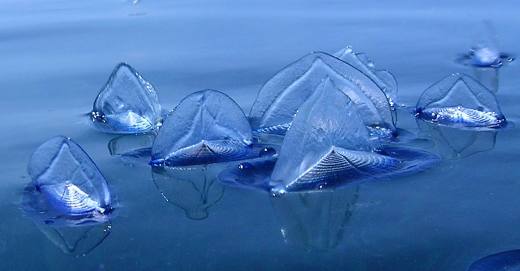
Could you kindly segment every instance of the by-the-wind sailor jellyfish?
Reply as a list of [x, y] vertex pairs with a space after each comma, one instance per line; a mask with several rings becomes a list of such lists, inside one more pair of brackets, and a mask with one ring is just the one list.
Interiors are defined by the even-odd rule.
[[480, 68], [498, 68], [514, 60], [513, 57], [503, 52], [499, 51], [497, 43], [496, 32], [493, 26], [490, 22], [486, 22], [482, 25], [486, 28], [480, 31], [477, 44], [470, 49], [466, 54], [459, 55], [458, 61], [462, 64]]
[[516, 250], [505, 251], [487, 256], [480, 259], [476, 261], [471, 264], [467, 271], [516, 271], [520, 270], [520, 249], [514, 249]]
[[192, 94], [183, 99], [165, 120], [152, 147], [152, 157], [151, 164], [155, 166], [180, 166], [215, 163], [242, 159], [252, 154], [252, 133], [250, 125], [239, 105], [224, 93], [214, 90], [204, 90]]
[[91, 118], [95, 127], [104, 132], [122, 134], [129, 134], [144, 133], [152, 131], [160, 124], [161, 118], [161, 109], [156, 91], [153, 86], [140, 75], [136, 70], [126, 63], [120, 63], [114, 69], [108, 81], [99, 93], [94, 103]]
[[493, 93], [474, 79], [464, 74], [452, 74], [434, 84], [424, 91], [418, 101], [416, 108], [416, 117], [429, 122], [461, 128], [500, 128], [506, 124], [506, 120]]
[[315, 93], [300, 107], [291, 127], [285, 136], [278, 159], [270, 176], [274, 186], [273, 192], [311, 190], [337, 186], [346, 183], [367, 178], [389, 176], [393, 174], [415, 171], [435, 160], [433, 156], [420, 151], [392, 148], [386, 151], [382, 147], [375, 146], [367, 129], [349, 97], [335, 87], [331, 80], [327, 79], [320, 85]]
[[393, 74], [386, 70], [382, 70], [376, 69], [375, 64], [370, 60], [366, 54], [362, 53], [355, 53], [351, 46], [346, 46], [333, 55], [361, 71], [365, 74], [371, 79], [383, 90], [387, 97], [393, 110], [394, 109], [397, 96], [398, 87], [396, 78]]
[[106, 216], [111, 210], [111, 197], [107, 182], [94, 163], [78, 144], [66, 137], [59, 136], [51, 139], [42, 144], [33, 154], [28, 166], [28, 172], [32, 179], [32, 183], [26, 191], [30, 196], [26, 203], [25, 210], [31, 210], [46, 217], [45, 221], [54, 224], [55, 220], [64, 219], [66, 224], [77, 225], [89, 222], [105, 221]]
[[353, 66], [331, 55], [320, 52], [315, 52], [301, 58], [283, 69], [262, 86], [251, 109], [249, 117], [254, 131], [259, 133], [284, 134], [291, 125], [295, 114], [303, 103], [316, 92], [317, 88], [324, 79], [330, 78], [334, 85], [348, 95], [356, 107], [358, 113], [367, 117], [363, 119], [365, 125], [378, 134], [393, 134], [395, 130], [395, 122], [389, 102], [385, 94], [377, 84], [367, 75]]

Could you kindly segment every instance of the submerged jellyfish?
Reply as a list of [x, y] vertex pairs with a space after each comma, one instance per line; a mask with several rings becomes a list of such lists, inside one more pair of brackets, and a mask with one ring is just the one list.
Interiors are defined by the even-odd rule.
[[252, 145], [252, 133], [250, 125], [241, 108], [228, 96], [221, 92], [213, 90], [204, 90], [192, 94], [183, 99], [170, 115], [166, 119], [155, 140], [152, 149], [152, 159], [150, 163], [155, 166], [178, 166], [206, 164], [243, 159], [252, 155], [258, 155]]
[[337, 247], [342, 241], [350, 219], [352, 215], [359, 196], [359, 186], [338, 189], [307, 192], [301, 192], [289, 193], [282, 197], [271, 197], [271, 203], [280, 224], [282, 237], [286, 244], [308, 250], [327, 250]]
[[271, 180], [279, 185], [274, 191], [292, 191], [320, 189], [371, 177], [384, 177], [401, 173], [412, 172], [429, 166], [438, 158], [427, 153], [411, 149], [387, 148], [376, 146], [372, 140], [368, 131], [349, 97], [335, 87], [332, 81], [328, 79], [322, 82], [314, 94], [300, 107], [291, 127], [285, 136], [278, 159], [271, 175]]
[[136, 70], [126, 63], [120, 63], [114, 69], [108, 81], [98, 95], [94, 103], [91, 118], [96, 128], [104, 132], [120, 134], [129, 134], [144, 133], [152, 131], [160, 124], [161, 118], [161, 109], [156, 91], [153, 86], [142, 77]]
[[51, 139], [42, 144], [33, 154], [29, 163], [28, 170], [32, 180], [25, 193], [24, 208], [27, 212], [35, 214], [48, 224], [58, 224], [62, 223], [69, 226], [82, 225], [92, 223], [105, 222], [112, 209], [111, 197], [107, 182], [94, 163], [78, 144], [66, 137], [59, 136]]
[[171, 204], [183, 210], [187, 218], [195, 220], [201, 220], [209, 217], [209, 209], [219, 202], [222, 198], [224, 194], [225, 188], [213, 177], [215, 174], [212, 167], [204, 166], [194, 166], [196, 167], [172, 168], [152, 168], [152, 178], [158, 190], [167, 203]]
[[424, 91], [419, 100], [416, 107], [416, 117], [429, 122], [461, 128], [500, 128], [506, 124], [506, 120], [493, 93], [474, 79], [464, 74], [452, 74], [434, 84]]
[[471, 264], [467, 271], [515, 271], [520, 270], [520, 249], [506, 251], [495, 254], [490, 255], [480, 259]]
[[377, 84], [367, 75], [353, 66], [331, 55], [319, 51], [305, 56], [284, 68], [268, 81], [264, 85], [259, 92], [249, 114], [253, 130], [259, 133], [284, 134], [290, 126], [296, 113], [304, 102], [315, 93], [318, 87], [324, 79], [329, 78], [335, 86], [349, 96], [357, 112], [364, 116], [363, 120], [365, 125], [379, 134], [391, 134], [395, 132], [395, 120], [388, 100], [385, 94]]
[[386, 70], [382, 70], [376, 69], [375, 64], [370, 60], [366, 54], [362, 53], [355, 53], [351, 46], [346, 46], [333, 55], [351, 65], [362, 72], [372, 80], [383, 90], [387, 97], [390, 103], [391, 107], [395, 110], [395, 104], [397, 97], [397, 93], [398, 89], [397, 80], [393, 74]]

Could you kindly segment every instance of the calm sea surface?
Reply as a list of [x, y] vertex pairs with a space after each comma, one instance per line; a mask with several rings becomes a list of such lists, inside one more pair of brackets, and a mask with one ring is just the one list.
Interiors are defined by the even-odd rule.
[[[209, 168], [204, 172], [184, 172], [172, 177], [169, 172], [154, 172], [145, 165], [126, 162], [110, 156], [107, 145], [115, 136], [98, 133], [87, 125], [84, 116], [115, 65], [122, 60], [132, 65], [157, 88], [163, 106], [171, 110], [186, 94], [209, 87], [230, 94], [247, 113], [260, 86], [282, 67], [309, 52], [319, 50], [332, 53], [350, 43], [355, 50], [366, 52], [377, 65], [394, 73], [399, 83], [399, 102], [412, 107], [424, 89], [451, 72], [474, 72], [454, 62], [455, 58], [476, 43], [483, 34], [483, 21], [490, 21], [496, 30], [497, 41], [503, 51], [519, 55], [520, 8], [517, 1], [411, 1], [273, 1], [191, 1], [143, 0], [136, 5], [120, 0], [62, 1], [3, 0], [0, 4], [0, 121], [0, 270], [373, 270], [464, 271], [474, 261], [489, 254], [520, 248], [520, 66], [515, 62], [500, 70], [500, 85], [497, 96], [506, 117], [517, 125], [495, 133], [475, 133], [419, 128], [407, 109], [401, 110], [398, 126], [422, 137], [432, 137], [434, 141], [421, 143], [423, 147], [439, 152], [445, 158], [440, 165], [424, 173], [381, 182], [369, 182], [330, 192], [298, 194], [275, 200], [262, 191], [225, 187], [213, 180], [218, 168]], [[22, 190], [30, 180], [26, 168], [30, 155], [38, 145], [54, 135], [67, 135], [84, 147], [105, 175], [118, 201], [117, 214], [108, 225], [77, 229], [56, 229], [36, 223], [20, 210]]]

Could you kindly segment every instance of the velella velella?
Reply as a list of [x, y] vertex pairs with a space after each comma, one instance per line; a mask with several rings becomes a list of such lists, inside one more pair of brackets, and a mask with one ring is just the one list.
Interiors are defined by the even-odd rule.
[[191, 94], [182, 100], [166, 119], [157, 136], [152, 147], [152, 158], [150, 163], [155, 166], [180, 166], [215, 163], [242, 159], [252, 155], [258, 155], [252, 145], [253, 141], [251, 127], [240, 106], [224, 93], [214, 90], [205, 90]]
[[316, 52], [307, 55], [290, 64], [280, 71], [261, 87], [249, 115], [254, 131], [258, 133], [284, 134], [290, 126], [296, 113], [301, 105], [310, 97], [325, 78], [329, 78], [337, 87], [347, 94], [356, 106], [357, 111], [365, 116], [363, 119], [366, 126], [376, 131], [375, 133], [391, 134], [395, 132], [395, 120], [387, 97], [381, 88], [368, 76], [353, 66], [331, 55], [321, 52]]
[[358, 53], [354, 52], [352, 46], [346, 46], [335, 53], [334, 56], [340, 59], [356, 68], [361, 71], [372, 80], [383, 90], [387, 97], [392, 108], [395, 110], [395, 103], [397, 100], [397, 94], [398, 88], [397, 81], [394, 75], [387, 70], [383, 70], [377, 69], [374, 63], [370, 60], [366, 54], [362, 53]]
[[161, 120], [161, 108], [155, 88], [147, 81], [132, 67], [125, 63], [120, 63], [114, 69], [107, 82], [96, 97], [90, 117], [95, 127], [103, 132], [121, 134], [134, 134], [150, 132], [157, 128]]
[[281, 227], [280, 232], [285, 243], [291, 246], [311, 251], [314, 250], [327, 250], [335, 248], [343, 241], [345, 231], [348, 229], [348, 223], [355, 209], [355, 206], [359, 197], [359, 186], [354, 186], [340, 189], [289, 193], [282, 197], [270, 197], [271, 203]]
[[63, 224], [69, 226], [75, 226], [102, 222], [106, 222], [112, 209], [111, 195], [106, 180], [93, 162], [80, 146], [69, 138], [57, 136], [40, 145], [31, 157], [28, 167], [28, 171], [32, 181], [25, 190], [23, 209], [28, 213], [34, 214], [46, 224]]
[[462, 128], [499, 128], [506, 125], [506, 120], [500, 109], [498, 102], [494, 94], [488, 89], [471, 77], [464, 74], [452, 74], [437, 82], [425, 90], [417, 102], [416, 111], [416, 117], [426, 121], [438, 124]]
[[362, 179], [388, 176], [400, 173], [407, 173], [419, 170], [429, 166], [437, 160], [436, 156], [419, 150], [380, 146], [373, 140], [349, 97], [335, 87], [330, 79], [325, 79], [317, 90], [299, 109], [290, 128], [285, 136], [278, 159], [271, 174], [271, 180], [276, 187], [275, 191], [295, 191], [320, 189], [332, 187]]
[[487, 22], [483, 25], [487, 28], [478, 34], [478, 40], [475, 45], [467, 52], [459, 56], [457, 60], [460, 63], [471, 68], [476, 79], [493, 92], [497, 92], [499, 87], [499, 69], [503, 66], [513, 61], [514, 57], [506, 53], [499, 50], [499, 48], [494, 28], [491, 23]]
[[459, 56], [458, 61], [465, 65], [482, 68], [498, 68], [513, 61], [515, 59], [510, 55], [500, 51], [497, 44], [496, 32], [492, 24], [487, 20], [483, 25], [486, 29], [482, 29], [478, 36], [477, 44], [471, 48], [468, 52]]
[[183, 210], [187, 218], [195, 220], [201, 220], [209, 217], [209, 209], [219, 202], [224, 195], [225, 187], [216, 181], [214, 170], [211, 166], [205, 166], [179, 167], [172, 168], [156, 167], [152, 167], [152, 179], [157, 189], [166, 202], [175, 206]]
[[472, 263], [466, 271], [516, 271], [520, 270], [520, 249], [505, 251], [490, 255], [482, 258]]
[[486, 68], [498, 68], [508, 63], [512, 62], [515, 59], [507, 53], [503, 53], [499, 51], [494, 47], [480, 44], [471, 48], [468, 53], [462, 55], [459, 59], [460, 62], [466, 65], [470, 65], [475, 67]]

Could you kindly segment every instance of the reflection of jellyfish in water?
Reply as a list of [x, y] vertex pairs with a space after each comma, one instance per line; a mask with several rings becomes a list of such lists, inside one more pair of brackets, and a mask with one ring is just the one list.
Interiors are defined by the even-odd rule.
[[[79, 224], [75, 224], [74, 220], [68, 221], [64, 218], [51, 217], [50, 219], [45, 209], [42, 209], [44, 199], [40, 197], [40, 193], [32, 185], [28, 185], [25, 190], [22, 201], [22, 208], [25, 214], [31, 218], [37, 227], [48, 239], [65, 253], [77, 256], [84, 256], [88, 254], [96, 248], [110, 235], [112, 226], [108, 217], [100, 217], [90, 220], [84, 220]], [[56, 220], [61, 218], [61, 222]]]
[[497, 132], [492, 130], [482, 131], [477, 131], [464, 129], [460, 129], [447, 126], [442, 126], [421, 120], [417, 120], [418, 126], [421, 132], [432, 139], [441, 156], [448, 159], [456, 159], [463, 158], [482, 152], [490, 151], [494, 148], [496, 139]]
[[461, 64], [471, 67], [477, 80], [478, 80], [493, 92], [497, 92], [499, 85], [499, 68], [513, 61], [514, 57], [506, 53], [499, 51], [499, 48], [496, 35], [496, 31], [490, 22], [484, 22], [485, 30], [482, 30], [479, 34], [476, 45], [471, 48], [468, 52], [459, 56], [457, 60]]
[[353, 186], [351, 187], [333, 190], [325, 190], [306, 192], [292, 192], [279, 196], [275, 196], [271, 197], [271, 202], [274, 210], [281, 225], [281, 233], [284, 240], [287, 244], [309, 250], [325, 250], [335, 248], [342, 241], [344, 231], [353, 211], [359, 196], [359, 186]]
[[472, 263], [466, 271], [515, 271], [520, 270], [520, 248], [515, 250], [505, 251], [487, 256], [480, 259]]
[[142, 164], [147, 165], [150, 159], [151, 153], [151, 148], [156, 135], [151, 134], [144, 134], [142, 135], [124, 135], [116, 137], [110, 140], [108, 144], [108, 148], [110, 155], [115, 157], [119, 157], [123, 162], [131, 164]]
[[208, 210], [223, 198], [224, 192], [224, 187], [216, 179], [213, 171], [214, 167], [210, 166], [192, 166], [194, 167], [162, 168], [152, 167], [152, 178], [158, 190], [167, 202], [182, 209], [188, 218], [196, 220], [201, 220], [207, 218], [209, 214]]
[[32, 219], [46, 236], [66, 253], [78, 255], [85, 255], [101, 244], [109, 234], [111, 229], [110, 218], [113, 208], [112, 197], [106, 181], [93, 162], [80, 146], [70, 139], [63, 137], [54, 137], [41, 145], [33, 154], [28, 166], [28, 171], [33, 181], [27, 185], [23, 193], [22, 206], [24, 213]]

